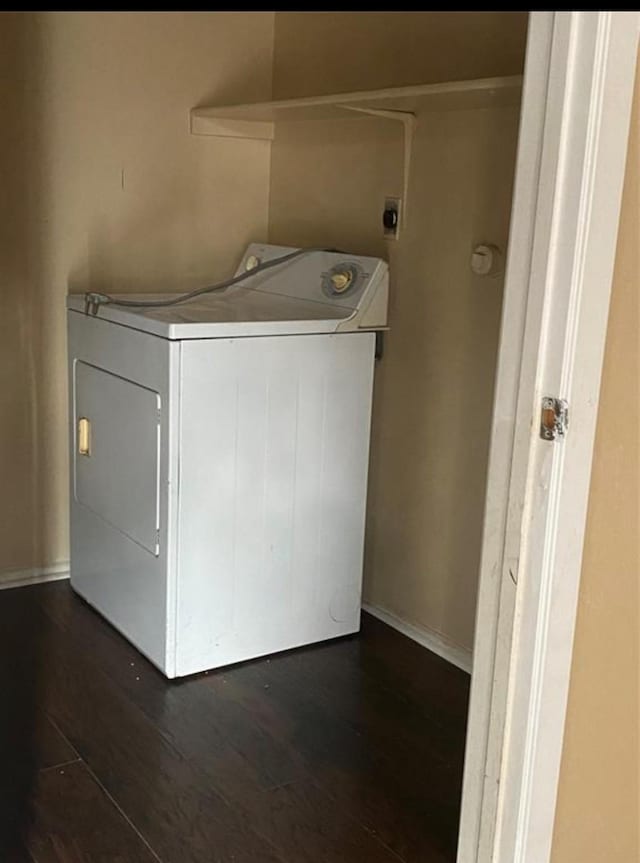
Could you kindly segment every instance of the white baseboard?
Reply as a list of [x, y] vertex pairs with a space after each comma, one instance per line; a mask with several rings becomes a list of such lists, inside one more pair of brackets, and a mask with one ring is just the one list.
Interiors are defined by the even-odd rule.
[[472, 651], [451, 642], [434, 630], [408, 623], [390, 612], [377, 606], [366, 603], [362, 603], [362, 608], [367, 612], [457, 667], [470, 674], [472, 667]]
[[47, 567], [23, 569], [0, 570], [0, 590], [18, 587], [22, 587], [41, 583], [69, 578], [70, 572], [70, 565], [69, 561], [62, 561]]

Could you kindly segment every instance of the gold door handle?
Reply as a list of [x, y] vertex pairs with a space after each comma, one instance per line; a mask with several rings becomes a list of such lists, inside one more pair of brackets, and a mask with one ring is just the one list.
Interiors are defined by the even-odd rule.
[[77, 438], [78, 452], [80, 455], [89, 456], [91, 455], [91, 423], [89, 419], [85, 417], [78, 418], [77, 431]]

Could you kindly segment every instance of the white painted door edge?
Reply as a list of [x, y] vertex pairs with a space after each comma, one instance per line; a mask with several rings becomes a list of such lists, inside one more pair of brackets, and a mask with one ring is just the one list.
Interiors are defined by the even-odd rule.
[[379, 606], [363, 602], [362, 606], [363, 610], [390, 626], [453, 665], [469, 674], [471, 672], [472, 658], [471, 650], [453, 642], [435, 630], [419, 625], [410, 623], [391, 612]]
[[[533, 12], [530, 18], [519, 146], [489, 468], [458, 863], [548, 863], [551, 849], [600, 381], [623, 182], [640, 17], [637, 12]], [[564, 441], [552, 443], [539, 439], [540, 399], [547, 394], [569, 400], [569, 433]]]
[[57, 580], [68, 579], [70, 575], [70, 565], [69, 561], [63, 561], [46, 567], [21, 569], [10, 569], [0, 571], [0, 590], [8, 589], [16, 587], [22, 587]]

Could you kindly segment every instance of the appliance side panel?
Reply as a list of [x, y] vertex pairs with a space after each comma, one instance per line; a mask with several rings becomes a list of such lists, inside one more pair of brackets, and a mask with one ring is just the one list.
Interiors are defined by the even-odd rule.
[[176, 649], [176, 620], [178, 587], [177, 578], [180, 541], [179, 531], [180, 483], [180, 418], [182, 341], [172, 341], [168, 343], [169, 355], [169, 390], [166, 446], [165, 450], [168, 468], [167, 479], [167, 583], [166, 610], [166, 647], [165, 674], [169, 677], [175, 677]]
[[[159, 668], [166, 670], [169, 485], [169, 342], [161, 339], [71, 311], [68, 316], [70, 393], [71, 541], [71, 586], [101, 613]], [[154, 503], [154, 520], [159, 524], [156, 543], [141, 542], [133, 520], [130, 531], [119, 517], [107, 517], [121, 499], [123, 514], [132, 501], [126, 500], [129, 483], [126, 466], [137, 458], [157, 461], [157, 511]], [[93, 406], [91, 456], [78, 454], [76, 429], [83, 386], [85, 405]], [[145, 422], [149, 420], [148, 411], [155, 406], [154, 434], [141, 436], [136, 431], [140, 422], [138, 398], [131, 399], [132, 413], [127, 410], [129, 399], [116, 397], [117, 393], [135, 393], [145, 393]], [[91, 459], [99, 460], [106, 451], [113, 462], [111, 470], [91, 470]], [[83, 501], [76, 493], [78, 472], [83, 471]], [[78, 369], [87, 370], [93, 372], [78, 386]], [[142, 439], [145, 452], [136, 450]], [[144, 536], [149, 538], [148, 525]], [[101, 505], [107, 499], [109, 507]]]
[[188, 342], [183, 344], [181, 424], [181, 485], [177, 675], [185, 674], [357, 631], [359, 627], [375, 335], [368, 333], [343, 334]]

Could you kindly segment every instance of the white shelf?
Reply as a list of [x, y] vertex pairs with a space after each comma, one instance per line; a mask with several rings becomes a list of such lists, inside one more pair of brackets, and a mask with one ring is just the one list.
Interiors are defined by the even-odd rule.
[[522, 82], [521, 76], [510, 76], [366, 91], [257, 103], [198, 107], [191, 110], [191, 133], [199, 135], [273, 140], [275, 123], [279, 120], [291, 121], [344, 119], [351, 111], [351, 116], [372, 114], [398, 120], [413, 116], [422, 111], [448, 110], [519, 104]]

